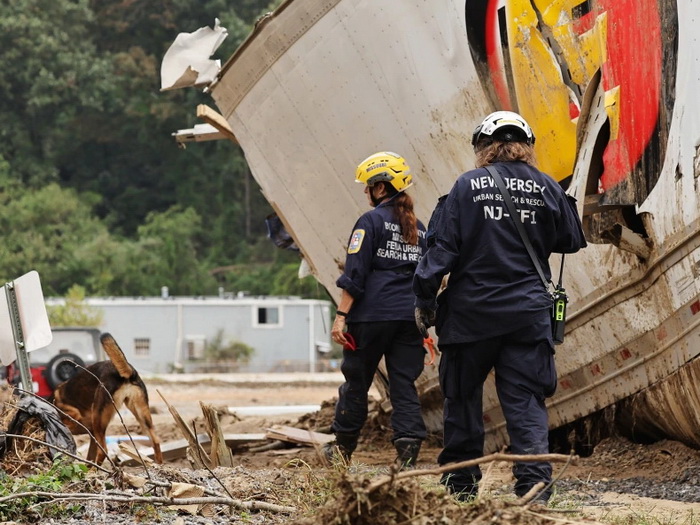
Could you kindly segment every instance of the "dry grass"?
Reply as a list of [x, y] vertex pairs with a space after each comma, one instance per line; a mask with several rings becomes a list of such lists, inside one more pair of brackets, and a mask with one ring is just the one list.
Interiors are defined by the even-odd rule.
[[[49, 453], [49, 449], [29, 440], [7, 438], [6, 444], [7, 449], [0, 459], [0, 468], [10, 476], [19, 475], [34, 470], [48, 470], [53, 463]], [[3, 399], [0, 403], [0, 430], [6, 431], [10, 429], [18, 411], [12, 396], [2, 395]], [[21, 434], [37, 440], [45, 441], [46, 433], [40, 422], [37, 418], [30, 418], [22, 426]], [[13, 430], [8, 433], [15, 433]]]

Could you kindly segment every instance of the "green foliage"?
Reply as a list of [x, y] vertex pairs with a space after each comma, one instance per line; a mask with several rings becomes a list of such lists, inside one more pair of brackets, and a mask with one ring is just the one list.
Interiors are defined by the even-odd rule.
[[224, 341], [224, 329], [219, 329], [213, 339], [207, 342], [205, 353], [207, 358], [215, 361], [230, 360], [241, 364], [245, 364], [249, 362], [255, 352], [254, 348], [239, 341]]
[[0, 114], [3, 124], [0, 134], [0, 153], [10, 164], [16, 177], [35, 186], [58, 179], [59, 167], [56, 163], [60, 155], [75, 153], [79, 145], [73, 137], [73, 127], [78, 127], [78, 120], [87, 112], [104, 110], [104, 103], [111, 98], [110, 79], [112, 75], [110, 61], [97, 55], [92, 33], [94, 18], [86, 0], [14, 0], [0, 5], [0, 100]]
[[145, 224], [138, 229], [139, 241], [144, 264], [143, 273], [148, 276], [151, 283], [160, 281], [157, 290], [163, 285], [167, 285], [173, 294], [186, 295], [201, 293], [205, 289], [213, 292], [216, 283], [207, 273], [198, 259], [199, 249], [197, 238], [201, 230], [201, 221], [196, 211], [191, 208], [183, 210], [176, 206], [163, 213], [152, 213], [147, 216]]
[[54, 474], [59, 481], [63, 484], [70, 482], [76, 482], [83, 479], [88, 470], [86, 465], [82, 463], [74, 463], [67, 461], [65, 461], [59, 458], [54, 463], [50, 472], [50, 474]]
[[74, 285], [68, 290], [64, 305], [47, 306], [47, 311], [51, 327], [100, 327], [103, 321], [104, 314], [101, 310], [91, 307], [85, 303], [85, 289], [78, 285]]
[[25, 190], [15, 185], [6, 191], [0, 191], [0, 229], [6, 233], [0, 246], [0, 258], [1, 278], [11, 280], [33, 269], [39, 272], [45, 294], [54, 294], [65, 291], [65, 283], [73, 284], [73, 270], [76, 263], [74, 256], [79, 247], [95, 236], [106, 232], [106, 227], [95, 217], [91, 215], [91, 205], [98, 197], [88, 194], [80, 195], [72, 189], [63, 189], [54, 182], [36, 190]]
[[70, 518], [81, 509], [81, 505], [57, 503], [42, 505], [36, 504], [48, 499], [31, 493], [42, 492], [61, 492], [67, 484], [78, 482], [83, 479], [88, 470], [84, 464], [74, 463], [60, 455], [46, 473], [38, 473], [25, 478], [17, 478], [6, 476], [0, 477], [0, 497], [16, 494], [27, 493], [24, 497], [10, 500], [0, 506], [0, 520], [22, 522], [33, 521], [50, 518]]
[[[268, 263], [257, 263], [234, 265], [221, 272], [219, 276], [220, 282], [225, 283], [226, 289], [236, 292], [244, 292], [251, 295], [264, 295], [297, 296], [308, 298], [328, 300], [330, 296], [324, 287], [320, 285], [316, 279], [310, 276], [300, 279], [298, 275], [300, 263], [300, 259], [294, 254], [281, 252], [279, 261]], [[294, 262], [286, 262], [290, 257]]]
[[[45, 296], [63, 295], [74, 285], [80, 285], [88, 295], [157, 295], [163, 285], [177, 295], [211, 295], [229, 280], [238, 288], [262, 294], [326, 295], [311, 278], [297, 282], [295, 255], [282, 252], [266, 239], [265, 216], [272, 212], [251, 175], [241, 149], [226, 141], [193, 144], [185, 150], [179, 149], [171, 136], [174, 131], [196, 125], [196, 104], [213, 104], [210, 96], [196, 89], [160, 92], [160, 62], [179, 32], [192, 32], [219, 19], [229, 35], [214, 57], [225, 61], [250, 33], [256, 20], [281, 2], [266, 0], [16, 0], [0, 3], [0, 154], [0, 226], [5, 234], [0, 247], [0, 278], [11, 280], [33, 269], [40, 273]], [[225, 275], [213, 269], [232, 266], [247, 274]]]

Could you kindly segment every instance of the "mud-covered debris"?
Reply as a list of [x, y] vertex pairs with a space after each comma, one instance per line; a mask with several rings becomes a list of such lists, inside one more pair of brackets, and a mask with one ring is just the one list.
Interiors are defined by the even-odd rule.
[[332, 398], [332, 399], [322, 401], [319, 411], [312, 412], [304, 415], [299, 418], [297, 423], [302, 428], [307, 428], [322, 432], [329, 432], [335, 412], [335, 406], [338, 398]]
[[[7, 434], [12, 435], [22, 435], [26, 423], [35, 417], [40, 423], [45, 432], [45, 439], [48, 444], [57, 448], [49, 447], [49, 454], [52, 459], [58, 455], [60, 450], [75, 454], [76, 450], [75, 442], [71, 433], [63, 423], [57, 410], [53, 405], [41, 398], [27, 395], [17, 399], [15, 403], [17, 409], [7, 429]], [[0, 447], [0, 458], [4, 455], [7, 447]], [[11, 440], [8, 436], [6, 442], [8, 447]]]
[[[561, 514], [553, 512], [541, 505], [517, 505], [512, 501], [490, 498], [469, 502], [460, 502], [436, 484], [431, 485], [418, 478], [403, 479], [377, 486], [369, 477], [344, 473], [337, 482], [332, 499], [311, 516], [298, 519], [290, 525], [394, 525], [398, 523], [408, 523], [422, 525], [456, 525], [466, 523], [493, 523], [519, 525], [541, 525], [561, 522]], [[576, 525], [579, 521], [567, 519], [568, 525]], [[588, 521], [579, 523], [590, 525], [595, 522]]]

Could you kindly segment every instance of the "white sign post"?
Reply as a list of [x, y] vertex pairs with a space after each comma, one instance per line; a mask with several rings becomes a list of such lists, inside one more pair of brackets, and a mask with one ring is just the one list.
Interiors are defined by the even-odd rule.
[[33, 392], [28, 352], [47, 346], [52, 340], [52, 335], [38, 273], [31, 271], [13, 281], [4, 284], [5, 293], [0, 295], [0, 364], [8, 365], [16, 360], [20, 373], [22, 389]]

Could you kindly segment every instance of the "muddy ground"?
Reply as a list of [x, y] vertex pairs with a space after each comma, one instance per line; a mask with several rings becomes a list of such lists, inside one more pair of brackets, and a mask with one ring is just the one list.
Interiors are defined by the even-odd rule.
[[[206, 488], [205, 495], [222, 494], [249, 505], [269, 504], [280, 508], [223, 511], [215, 505], [200, 506], [194, 514], [151, 511], [137, 518], [132, 504], [127, 512], [116, 504], [87, 505], [71, 519], [54, 519], [54, 523], [88, 523], [98, 519], [110, 523], [154, 522], [177, 523], [293, 523], [309, 525], [339, 523], [511, 523], [515, 524], [599, 522], [621, 524], [700, 524], [700, 453], [677, 442], [665, 441], [644, 445], [632, 443], [622, 438], [609, 438], [597, 445], [592, 456], [580, 459], [577, 465], [555, 463], [556, 491], [547, 509], [514, 507], [509, 462], [496, 462], [482, 468], [485, 473], [480, 504], [458, 504], [440, 489], [437, 474], [421, 475], [388, 483], [368, 495], [362, 491], [383, 475], [390, 474], [394, 457], [386, 417], [372, 405], [371, 417], [350, 466], [326, 465], [316, 449], [267, 440], [234, 450], [234, 468], [194, 471], [186, 457], [170, 461], [163, 467], [151, 466], [147, 475], [142, 467], [124, 467], [124, 473], [169, 482], [177, 481]], [[164, 444], [183, 438], [162, 398], [176, 408], [184, 420], [203, 431], [200, 402], [222, 408], [221, 425], [225, 433], [263, 433], [276, 423], [327, 432], [339, 381], [335, 374], [325, 382], [272, 382], [269, 378], [240, 382], [182, 382], [147, 379], [156, 428]], [[320, 412], [277, 415], [240, 415], [224, 408], [271, 405], [322, 405]], [[435, 468], [440, 441], [435, 437], [425, 442], [415, 474]], [[134, 419], [126, 413], [124, 419], [130, 432], [138, 433]], [[109, 429], [114, 436], [125, 432], [115, 421]], [[259, 450], [260, 446], [275, 443], [271, 450]], [[128, 486], [123, 491], [134, 493]]]

